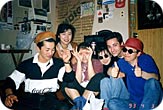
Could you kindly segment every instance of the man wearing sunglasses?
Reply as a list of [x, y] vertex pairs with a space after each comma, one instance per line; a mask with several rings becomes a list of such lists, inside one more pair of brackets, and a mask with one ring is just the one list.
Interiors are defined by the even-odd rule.
[[116, 87], [117, 89], [116, 94], [114, 94], [114, 96], [107, 97], [109, 101], [107, 104], [108, 108], [112, 110], [149, 110], [154, 108], [158, 106], [162, 99], [162, 91], [161, 86], [159, 81], [160, 77], [159, 71], [157, 66], [155, 62], [151, 56], [143, 52], [143, 44], [139, 39], [135, 38], [129, 38], [123, 46], [123, 58], [119, 59], [116, 63], [115, 61], [113, 68], [109, 68], [109, 75], [116, 78], [118, 76], [119, 72], [121, 72], [125, 74], [127, 87], [126, 89], [124, 82], [120, 82], [118, 81], [116, 82], [120, 84], [114, 88], [112, 88], [109, 90], [111, 94]]

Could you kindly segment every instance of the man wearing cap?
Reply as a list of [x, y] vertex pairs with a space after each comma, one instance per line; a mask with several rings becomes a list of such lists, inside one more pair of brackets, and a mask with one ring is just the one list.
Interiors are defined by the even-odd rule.
[[[136, 110], [149, 110], [158, 106], [162, 99], [162, 91], [159, 80], [160, 76], [158, 68], [155, 62], [151, 56], [143, 52], [143, 44], [139, 39], [135, 38], [129, 38], [123, 46], [123, 58], [119, 59], [116, 63], [115, 61], [113, 68], [109, 68], [109, 70], [108, 74], [113, 77], [116, 78], [120, 72], [124, 73], [126, 78], [126, 85], [125, 87], [124, 82], [119, 82], [119, 81], [116, 83], [120, 83], [114, 88], [117, 88], [117, 91], [113, 91], [115, 92], [114, 96], [106, 97], [110, 100], [107, 104], [108, 108], [112, 110], [131, 110], [129, 109]], [[115, 90], [113, 87], [110, 91]]]
[[[59, 59], [54, 57], [55, 58], [52, 58], [54, 54], [56, 43], [55, 45], [54, 35], [52, 32], [46, 31], [48, 32], [42, 32], [38, 34], [35, 40], [36, 46], [37, 44], [37, 49], [38, 53], [35, 56], [24, 61], [6, 78], [6, 82], [4, 86], [4, 93], [5, 95], [4, 102], [7, 107], [13, 108], [16, 110], [37, 110], [69, 110], [68, 105], [65, 103], [58, 100], [55, 94], [58, 88], [59, 90], [58, 80], [63, 82], [63, 79], [70, 80], [75, 77], [74, 74], [71, 74], [71, 68], [69, 64], [67, 63], [64, 64], [63, 62], [69, 62], [70, 55], [69, 54], [71, 53], [65, 52], [63, 56], [63, 61]], [[20, 98], [18, 93], [17, 95], [16, 92], [22, 82], [24, 82], [25, 86], [23, 95]]]

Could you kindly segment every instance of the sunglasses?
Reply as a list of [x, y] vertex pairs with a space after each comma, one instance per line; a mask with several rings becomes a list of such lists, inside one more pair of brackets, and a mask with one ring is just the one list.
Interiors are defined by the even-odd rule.
[[100, 60], [106, 58], [108, 58], [110, 56], [106, 54], [103, 56], [98, 56], [98, 60], [99, 58]]
[[136, 53], [139, 51], [133, 51], [132, 49], [128, 49], [124, 47], [122, 50], [123, 52], [127, 52], [127, 50], [129, 54]]

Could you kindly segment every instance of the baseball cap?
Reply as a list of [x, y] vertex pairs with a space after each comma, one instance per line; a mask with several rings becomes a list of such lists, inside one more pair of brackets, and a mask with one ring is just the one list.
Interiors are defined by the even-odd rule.
[[127, 40], [123, 46], [131, 47], [142, 52], [143, 52], [143, 45], [142, 41], [136, 38], [131, 38], [127, 39]]
[[37, 35], [34, 42], [37, 44], [38, 44], [38, 43], [51, 38], [55, 39], [55, 37], [54, 33], [53, 33], [49, 31], [44, 31], [46, 32], [42, 32]]

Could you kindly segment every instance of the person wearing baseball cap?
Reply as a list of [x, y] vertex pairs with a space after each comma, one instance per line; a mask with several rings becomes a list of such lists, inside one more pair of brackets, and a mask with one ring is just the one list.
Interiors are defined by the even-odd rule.
[[44, 41], [48, 39], [54, 39], [55, 41], [55, 37], [54, 33], [53, 33], [49, 31], [45, 31], [47, 32], [42, 32], [37, 35], [34, 41], [37, 45], [38, 43]]
[[[122, 83], [117, 86], [115, 86], [109, 91], [115, 90], [114, 87], [117, 88], [121, 89], [121, 91], [115, 92], [114, 98], [112, 98], [113, 96], [108, 97], [109, 101], [107, 104], [109, 109], [114, 110], [128, 110], [129, 108], [133, 110], [149, 110], [154, 108], [158, 106], [162, 99], [162, 87], [161, 89], [159, 78], [160, 80], [160, 75], [159, 70], [153, 58], [149, 55], [144, 53], [143, 50], [143, 45], [142, 41], [137, 38], [128, 38], [124, 45], [123, 44], [123, 49], [122, 49], [124, 57], [115, 62], [113, 67], [110, 69], [110, 73], [109, 75], [115, 78], [118, 76], [119, 72], [121, 72], [125, 74], [126, 83], [127, 87], [126, 88], [124, 82], [120, 82]], [[119, 83], [118, 80], [117, 83]]]
[[[58, 99], [55, 94], [59, 87], [58, 81], [64, 81], [64, 79], [71, 79], [68, 77], [75, 78], [74, 74], [72, 73], [71, 72], [71, 68], [69, 64], [63, 62], [69, 62], [69, 60], [71, 56], [70, 52], [65, 52], [63, 56], [62, 60], [58, 58], [53, 57], [55, 50], [56, 43], [55, 42], [55, 36], [52, 32], [48, 31], [44, 32], [42, 32], [37, 35], [34, 41], [36, 43], [37, 47], [37, 52], [35, 56], [21, 62], [15, 70], [6, 78], [6, 82], [4, 86], [4, 91], [5, 97], [4, 102], [7, 107], [12, 108], [16, 110], [28, 110], [32, 109], [45, 110], [68, 110], [70, 109], [69, 104], [59, 100]], [[25, 84], [24, 95], [20, 96], [16, 94], [16, 92], [22, 82], [26, 83]], [[68, 75], [64, 75], [64, 73], [66, 74]], [[69, 73], [66, 72], [68, 71]]]
[[123, 47], [128, 46], [126, 47], [131, 47], [141, 52], [143, 52], [143, 45], [142, 41], [136, 38], [129, 38], [125, 43], [123, 46]]

